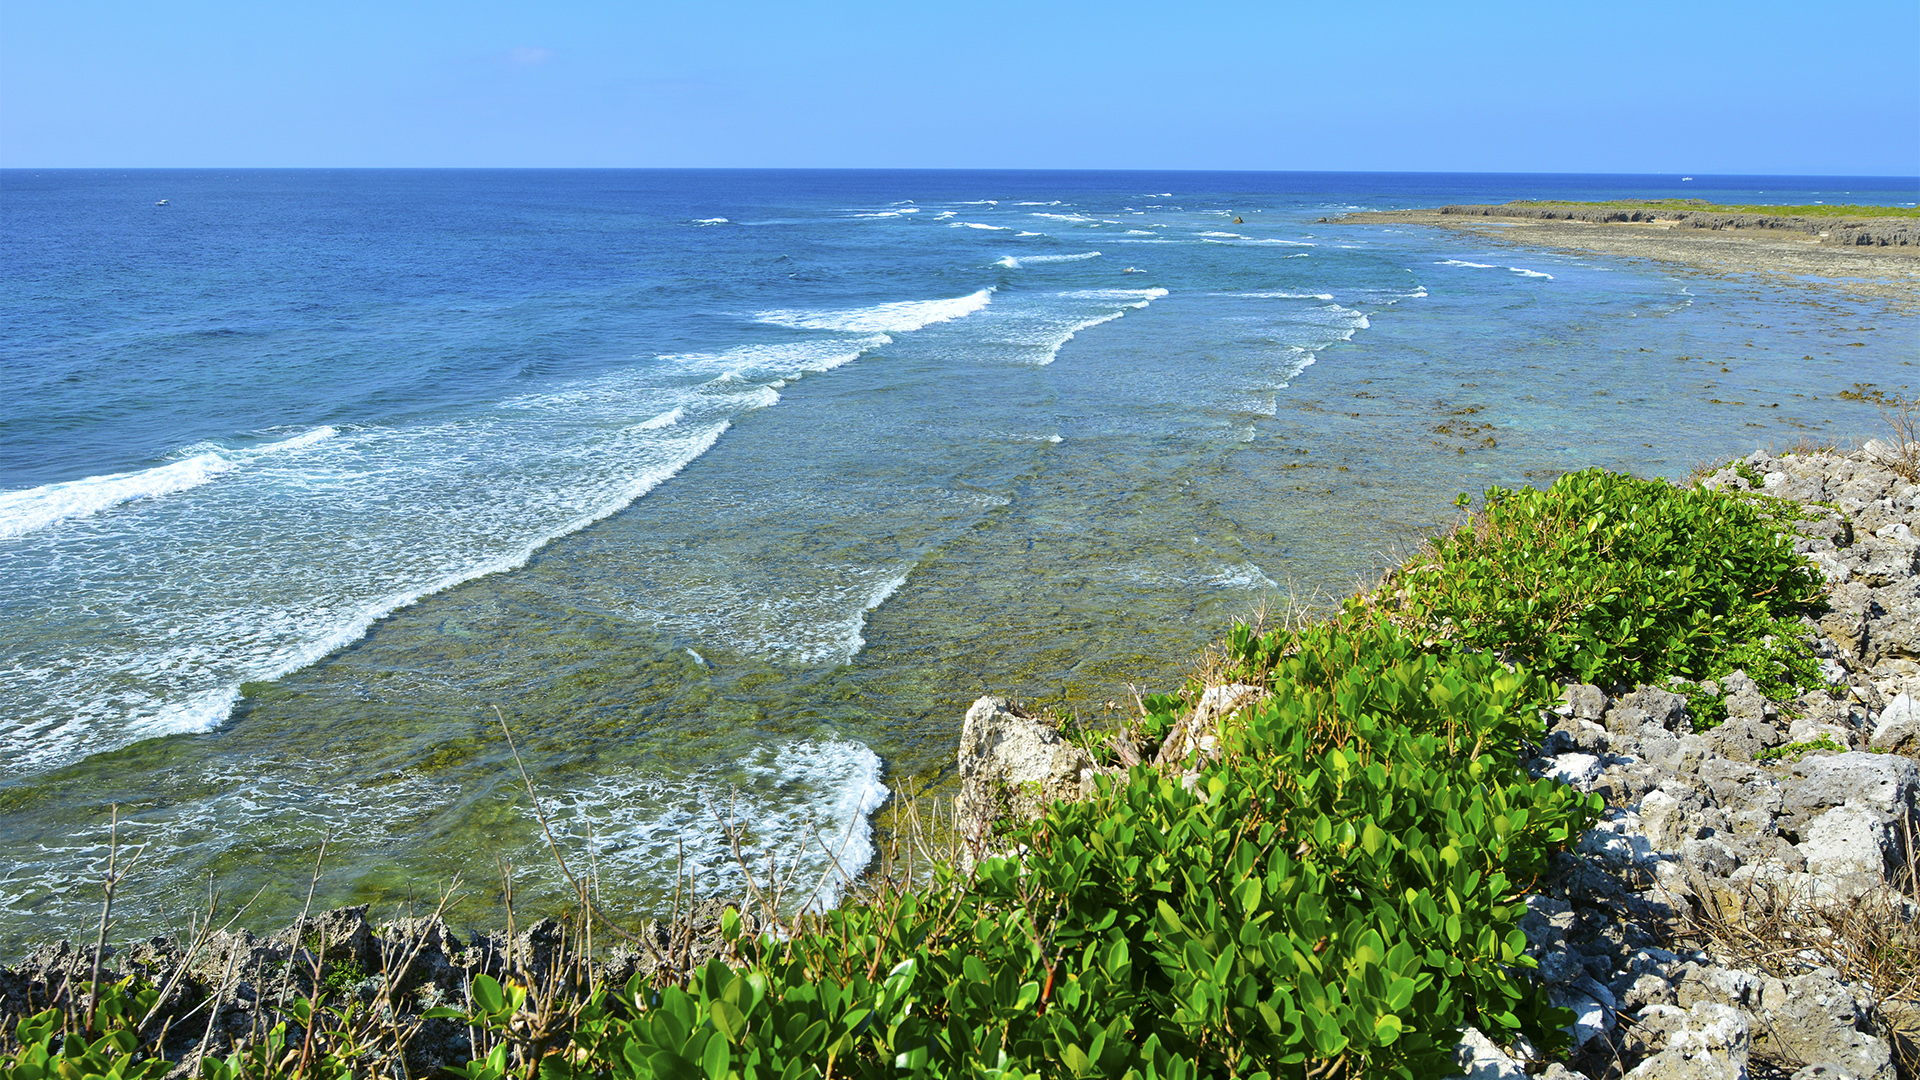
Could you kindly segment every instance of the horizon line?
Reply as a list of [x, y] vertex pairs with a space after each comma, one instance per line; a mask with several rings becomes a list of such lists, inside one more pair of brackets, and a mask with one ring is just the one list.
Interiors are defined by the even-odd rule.
[[479, 172], [821, 172], [906, 173], [1143, 173], [1319, 175], [1546, 176], [1660, 177], [1679, 176], [1684, 180], [1699, 178], [1811, 178], [1910, 181], [1920, 187], [1920, 175], [1869, 173], [1696, 172], [1683, 176], [1680, 170], [1628, 171], [1403, 169], [1318, 169], [960, 166], [672, 166], [583, 165], [218, 165], [0, 165], [0, 172], [88, 172], [111, 171], [176, 172], [219, 170], [294, 172], [298, 171]]

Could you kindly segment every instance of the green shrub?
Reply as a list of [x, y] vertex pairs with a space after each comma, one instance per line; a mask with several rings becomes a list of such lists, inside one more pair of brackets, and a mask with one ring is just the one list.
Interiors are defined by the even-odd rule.
[[1817, 603], [1823, 590], [1818, 575], [1783, 535], [1801, 511], [1782, 500], [1666, 484], [1598, 470], [1565, 474], [1547, 489], [1488, 489], [1483, 510], [1464, 527], [1434, 541], [1431, 557], [1406, 568], [1399, 613], [1432, 633], [1478, 648], [1523, 658], [1551, 676], [1605, 685], [1655, 682], [1673, 676], [1696, 682], [1743, 668], [1772, 696], [1783, 696], [1818, 679], [1817, 666], [1792, 619]]
[[10, 1057], [0, 1057], [0, 1074], [12, 1080], [157, 1080], [170, 1072], [173, 1064], [149, 1053], [137, 1033], [138, 1019], [144, 1017], [161, 995], [156, 990], [127, 983], [100, 986], [99, 1001], [87, 1021], [75, 1026], [75, 1018], [56, 1008], [20, 1018], [13, 1033], [14, 1051]]
[[1820, 751], [1839, 753], [1845, 753], [1847, 748], [1837, 743], [1825, 732], [1814, 739], [1803, 741], [1797, 741], [1774, 747], [1761, 749], [1754, 754], [1754, 761], [1759, 762], [1782, 760], [1797, 762], [1809, 752]]

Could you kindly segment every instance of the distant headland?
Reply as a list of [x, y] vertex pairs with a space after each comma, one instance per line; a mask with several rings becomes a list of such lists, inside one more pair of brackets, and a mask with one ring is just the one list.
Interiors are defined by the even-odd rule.
[[1524, 245], [1664, 261], [1719, 274], [1756, 274], [1783, 281], [1817, 278], [1843, 291], [1891, 300], [1903, 308], [1920, 308], [1920, 209], [1907, 207], [1830, 205], [1779, 206], [1717, 205], [1700, 200], [1635, 200], [1599, 202], [1514, 202], [1498, 205], [1449, 205], [1436, 208], [1351, 213], [1331, 220], [1348, 223], [1400, 223], [1436, 226]]

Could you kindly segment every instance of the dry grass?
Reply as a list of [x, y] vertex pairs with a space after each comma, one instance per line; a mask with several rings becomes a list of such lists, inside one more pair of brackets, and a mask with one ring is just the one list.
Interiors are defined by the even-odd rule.
[[1802, 435], [1792, 444], [1784, 448], [1770, 447], [1768, 452], [1772, 457], [1834, 455], [1846, 456], [1859, 450], [1859, 441], [1855, 440], [1850, 446], [1831, 439], [1818, 439], [1808, 435]]
[[1888, 395], [1876, 391], [1870, 397], [1878, 407], [1893, 436], [1893, 442], [1890, 446], [1877, 440], [1869, 442], [1866, 447], [1875, 459], [1908, 481], [1920, 482], [1920, 399]]
[[1722, 964], [1784, 978], [1822, 968], [1834, 968], [1843, 980], [1867, 985], [1876, 1000], [1874, 1019], [1881, 1035], [1891, 1041], [1902, 1076], [1920, 1076], [1920, 848], [1911, 828], [1902, 823], [1907, 861], [1886, 885], [1848, 900], [1822, 902], [1805, 891], [1775, 883], [1752, 883], [1734, 894], [1694, 885], [1695, 903], [1683, 909], [1678, 935], [1701, 942]]
[[1695, 464], [1690, 470], [1682, 486], [1690, 488], [1698, 486], [1714, 474], [1727, 467], [1727, 461], [1709, 460]]

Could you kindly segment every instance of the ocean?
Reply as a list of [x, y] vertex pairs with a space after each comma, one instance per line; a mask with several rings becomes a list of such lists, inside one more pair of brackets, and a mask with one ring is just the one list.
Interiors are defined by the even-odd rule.
[[1528, 198], [1694, 197], [1724, 202], [1914, 202], [1920, 182], [1864, 178], [1016, 172], [8, 170], [0, 178], [0, 947], [82, 930], [97, 914], [108, 845], [145, 849], [115, 904], [127, 934], [182, 924], [215, 893], [261, 926], [299, 911], [324, 839], [315, 904], [425, 902], [460, 879], [459, 922], [496, 922], [508, 879], [520, 907], [554, 906], [567, 894], [502, 729], [508, 727], [564, 855], [593, 876], [610, 911], [656, 911], [675, 891], [738, 892], [744, 870], [789, 882], [794, 902], [824, 904], [873, 856], [871, 813], [896, 793], [945, 780], [965, 706], [988, 691], [1099, 721], [1137, 693], [1175, 688], [1202, 648], [1235, 618], [1345, 594], [1453, 519], [1456, 493], [1537, 482], [1588, 464], [1670, 477], [1765, 446], [1872, 436], [1884, 425], [1862, 390], [1905, 388], [1920, 357], [1920, 319], [1817, 287], [1790, 289], [1631, 261], [1527, 251], [1423, 228], [1326, 223], [1344, 211]]

